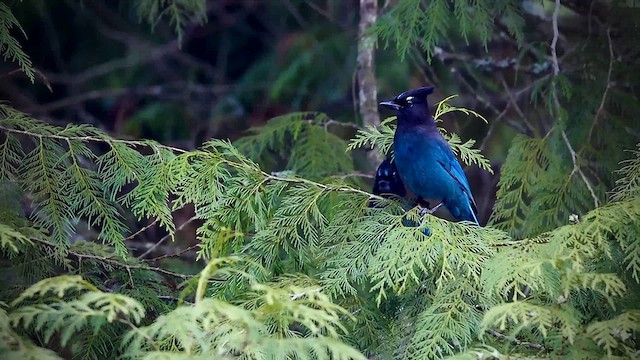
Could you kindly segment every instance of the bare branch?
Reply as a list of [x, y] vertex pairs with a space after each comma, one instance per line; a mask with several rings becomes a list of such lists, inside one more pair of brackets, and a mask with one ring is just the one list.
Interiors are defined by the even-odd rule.
[[501, 340], [506, 340], [518, 345], [541, 351], [546, 351], [547, 349], [543, 345], [536, 343], [520, 340], [514, 337], [503, 334], [493, 329], [489, 329], [488, 332], [495, 337]]
[[143, 261], [148, 262], [154, 262], [167, 258], [174, 257], [178, 257], [198, 247], [200, 245], [199, 243], [190, 246], [178, 252], [171, 254], [167, 254], [159, 256], [154, 258], [148, 259], [143, 259]]
[[[138, 265], [126, 264], [108, 257], [90, 254], [86, 254], [68, 250], [66, 253], [76, 258], [80, 261], [83, 259], [90, 259], [99, 260], [115, 267], [123, 268], [129, 272], [133, 269], [146, 270], [186, 280], [193, 276], [173, 272], [161, 268], [142, 265]], [[59, 248], [60, 245], [44, 240], [36, 238], [31, 238], [31, 240], [53, 248]]]
[[124, 237], [124, 242], [131, 240], [137, 236], [138, 235], [147, 230], [153, 226], [157, 223], [159, 219], [156, 218], [154, 221], [143, 227], [134, 233], [129, 236], [125, 238]]
[[140, 141], [108, 138], [108, 139], [92, 136], [65, 136], [53, 134], [40, 134], [3, 126], [0, 125], [0, 130], [12, 133], [20, 134], [32, 137], [45, 138], [67, 141], [72, 140], [87, 142], [87, 141], [105, 143], [109, 144], [112, 143], [124, 143], [133, 146], [138, 146], [154, 148], [163, 148], [176, 153], [187, 153], [188, 151], [183, 149], [155, 143], [148, 141]]
[[143, 258], [149, 254], [168, 239], [174, 237], [177, 232], [182, 230], [183, 229], [189, 224], [198, 218], [194, 215], [182, 224], [172, 233], [167, 234], [167, 235], [162, 238], [152, 246], [143, 253], [136, 258], [141, 259]]

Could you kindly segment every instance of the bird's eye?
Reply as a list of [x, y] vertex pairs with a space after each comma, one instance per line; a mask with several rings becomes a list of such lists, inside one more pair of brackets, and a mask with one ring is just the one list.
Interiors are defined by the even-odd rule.
[[412, 104], [414, 97], [412, 96], [410, 96], [406, 98], [406, 101], [408, 104]]

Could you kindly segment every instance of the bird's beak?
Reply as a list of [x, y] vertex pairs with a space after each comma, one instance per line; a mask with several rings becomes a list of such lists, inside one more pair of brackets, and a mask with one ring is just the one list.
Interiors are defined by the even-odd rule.
[[383, 106], [391, 109], [396, 111], [401, 109], [401, 106], [392, 100], [389, 101], [384, 101], [379, 103], [379, 106]]

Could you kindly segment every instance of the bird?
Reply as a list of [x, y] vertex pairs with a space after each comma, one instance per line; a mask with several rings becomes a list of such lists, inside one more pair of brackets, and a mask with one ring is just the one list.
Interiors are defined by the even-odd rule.
[[381, 162], [377, 169], [372, 192], [376, 195], [388, 196], [393, 195], [400, 197], [406, 197], [406, 192], [405, 187], [398, 173], [396, 166], [388, 156], [386, 159]]
[[[394, 196], [400, 198], [404, 198], [408, 196], [405, 186], [399, 175], [395, 163], [388, 157], [380, 163], [377, 169], [373, 187], [372, 193], [387, 198]], [[406, 217], [402, 217], [402, 224], [407, 227], [419, 227], [421, 223], [409, 219]], [[425, 227], [421, 231], [425, 236], [430, 236], [431, 232], [429, 228]], [[422, 199], [417, 199], [416, 202], [410, 200], [409, 204], [420, 203]], [[370, 202], [369, 207], [376, 207], [375, 202]]]
[[455, 221], [466, 221], [479, 224], [477, 216], [477, 207], [467, 179], [461, 166], [448, 143], [441, 134], [430, 112], [427, 96], [435, 91], [433, 87], [421, 87], [403, 92], [391, 100], [380, 102], [379, 105], [395, 111], [397, 115], [397, 125], [393, 143], [394, 161], [401, 179], [409, 191], [432, 204], [436, 204], [432, 209], [424, 208], [421, 214], [432, 213], [441, 207], [446, 208]]

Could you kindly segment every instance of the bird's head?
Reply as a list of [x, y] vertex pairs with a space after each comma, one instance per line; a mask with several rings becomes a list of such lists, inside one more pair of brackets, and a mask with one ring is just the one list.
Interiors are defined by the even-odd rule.
[[431, 119], [427, 97], [427, 96], [434, 92], [434, 87], [422, 87], [406, 91], [398, 95], [392, 100], [380, 102], [379, 105], [397, 111], [399, 115], [399, 118], [405, 118], [401, 115], [415, 115], [416, 118], [422, 118], [426, 116]]

